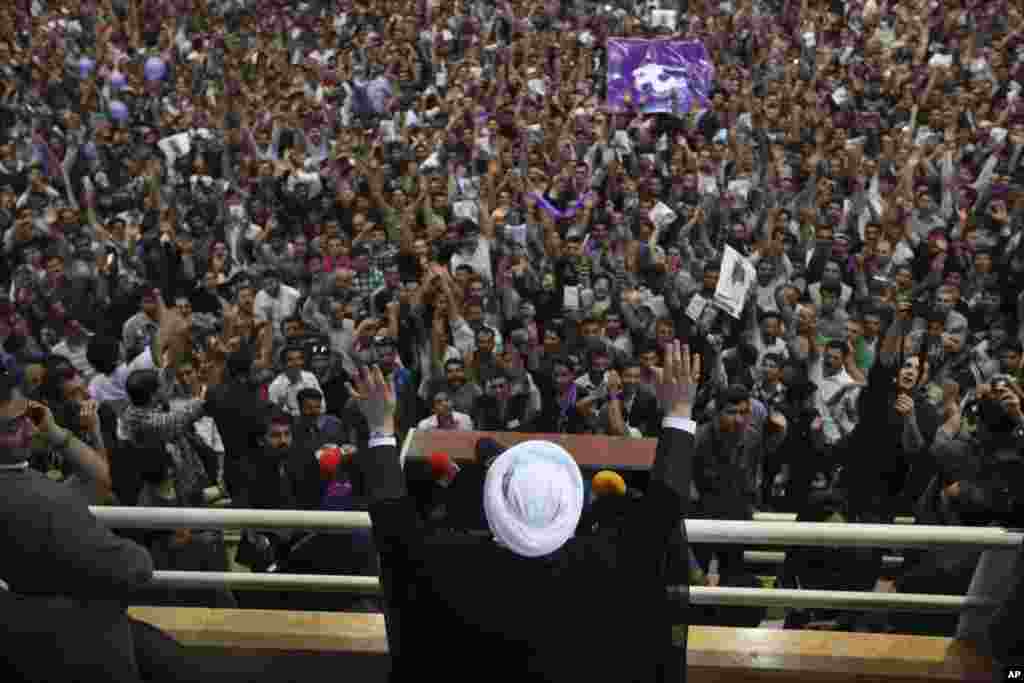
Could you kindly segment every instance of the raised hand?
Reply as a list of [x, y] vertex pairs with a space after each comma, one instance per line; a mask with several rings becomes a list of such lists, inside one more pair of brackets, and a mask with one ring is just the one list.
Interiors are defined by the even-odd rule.
[[689, 347], [676, 339], [666, 347], [664, 367], [657, 371], [656, 391], [660, 405], [666, 416], [672, 417], [691, 418], [692, 405], [696, 395], [701, 373], [699, 355], [691, 355]]
[[347, 386], [349, 390], [367, 421], [371, 432], [394, 434], [395, 430], [394, 416], [396, 409], [396, 398], [393, 386], [390, 381], [386, 379], [378, 366], [374, 365], [370, 369], [360, 368], [359, 375], [355, 382], [355, 387], [350, 382]]

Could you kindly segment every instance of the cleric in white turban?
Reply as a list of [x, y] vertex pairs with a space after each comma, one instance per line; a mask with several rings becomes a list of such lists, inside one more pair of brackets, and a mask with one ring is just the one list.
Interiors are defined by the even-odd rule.
[[673, 573], [674, 556], [689, 557], [682, 520], [689, 491], [695, 424], [689, 416], [699, 374], [699, 358], [691, 362], [687, 348], [671, 344], [657, 388], [665, 418], [647, 490], [633, 501], [616, 534], [576, 536], [586, 496], [581, 471], [570, 453], [555, 443], [533, 440], [518, 444], [489, 461], [483, 488], [483, 506], [491, 537], [428, 532], [405, 488], [394, 431], [394, 392], [376, 368], [363, 374], [352, 391], [373, 432], [368, 449], [355, 457], [368, 493], [375, 545], [380, 552], [393, 682], [418, 681], [435, 675], [451, 681], [505, 679], [528, 683], [685, 681], [685, 646], [673, 645], [672, 630], [679, 622], [679, 601], [688, 597], [667, 587], [686, 583], [685, 561], [679, 577]]

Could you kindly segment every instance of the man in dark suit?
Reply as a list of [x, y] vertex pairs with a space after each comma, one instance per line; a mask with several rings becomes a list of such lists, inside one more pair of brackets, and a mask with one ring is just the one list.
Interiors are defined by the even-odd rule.
[[[271, 675], [268, 660], [233, 662], [187, 653], [181, 645], [150, 625], [125, 616], [124, 609], [134, 591], [145, 586], [152, 578], [154, 563], [144, 547], [113, 534], [93, 516], [84, 497], [73, 488], [54, 481], [28, 467], [28, 457], [34, 442], [62, 452], [76, 462], [93, 463], [98, 472], [106, 466], [102, 457], [55, 422], [48, 408], [22, 397], [12, 370], [0, 367], [0, 581], [0, 599], [0, 680], [38, 681], [78, 680], [195, 682], [214, 680], [261, 681], [260, 671], [268, 667], [267, 680], [281, 680], [282, 670]], [[68, 624], [77, 624], [91, 631], [77, 639], [67, 629]], [[28, 640], [34, 644], [28, 648], [18, 646]]]
[[265, 433], [266, 416], [270, 415], [271, 405], [260, 396], [259, 389], [253, 378], [254, 353], [250, 348], [245, 347], [229, 356], [227, 363], [229, 381], [211, 389], [207, 398], [206, 411], [213, 419], [225, 447], [224, 469], [225, 483], [232, 498], [242, 495], [246, 485], [245, 474], [247, 462], [253, 453], [257, 452]]
[[[497, 661], [504, 676], [529, 681], [684, 681], [684, 652], [672, 647], [672, 603], [667, 596], [666, 562], [673, 539], [678, 539], [690, 482], [695, 426], [689, 415], [699, 373], [691, 367], [689, 351], [675, 342], [670, 346], [657, 388], [667, 415], [646, 494], [632, 509], [619, 537], [572, 537], [582, 511], [583, 487], [577, 464], [556, 444], [535, 441], [519, 445], [497, 457], [489, 469], [484, 488], [485, 510], [494, 539], [441, 533], [426, 536], [414, 502], [406, 494], [394, 434], [395, 393], [377, 369], [361, 378], [355, 396], [374, 433], [369, 451], [358, 458], [370, 496], [374, 540], [381, 554], [382, 574], [388, 606], [389, 647], [392, 657], [392, 682], [417, 680], [432, 669], [455, 681], [491, 675]], [[477, 657], [447, 656], [455, 642]]]
[[[321, 479], [320, 468], [313, 450], [293, 442], [292, 417], [275, 407], [264, 422], [264, 437], [257, 452], [250, 457], [246, 465], [246, 487], [239, 496], [233, 498], [233, 506], [243, 509], [319, 510], [326, 488]], [[292, 547], [303, 535], [301, 531], [279, 530], [272, 533], [245, 532], [238, 553], [238, 562], [249, 566], [254, 571], [270, 571], [274, 565], [280, 565], [288, 556]], [[264, 596], [245, 596], [244, 600], [247, 607]]]

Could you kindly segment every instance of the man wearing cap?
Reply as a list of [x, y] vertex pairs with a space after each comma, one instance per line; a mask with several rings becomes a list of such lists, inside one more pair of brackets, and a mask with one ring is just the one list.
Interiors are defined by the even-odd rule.
[[[432, 671], [458, 681], [488, 675], [497, 660], [504, 675], [523, 680], [679, 681], [686, 650], [673, 648], [665, 566], [671, 535], [678, 534], [690, 481], [695, 425], [690, 416], [700, 362], [691, 363], [689, 349], [671, 343], [657, 387], [667, 416], [646, 494], [631, 510], [619, 537], [574, 537], [584, 505], [585, 490], [579, 467], [568, 452], [552, 442], [526, 441], [500, 454], [488, 468], [483, 491], [484, 509], [492, 537], [425, 535], [413, 501], [406, 493], [394, 432], [395, 397], [392, 388], [377, 368], [360, 378], [355, 395], [374, 434], [369, 451], [357, 457], [371, 501], [374, 540], [382, 555], [382, 577], [388, 605], [392, 682], [413, 681]], [[456, 641], [479, 656], [437, 658]], [[630, 655], [608, 657], [593, 655], [607, 650]]]

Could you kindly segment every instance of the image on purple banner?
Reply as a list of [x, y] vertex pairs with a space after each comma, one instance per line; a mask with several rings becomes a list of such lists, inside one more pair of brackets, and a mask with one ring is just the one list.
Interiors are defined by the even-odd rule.
[[609, 38], [606, 43], [608, 59], [607, 82], [607, 104], [612, 111], [626, 111], [625, 100], [629, 95], [633, 107], [641, 107], [644, 112], [666, 112], [684, 115], [693, 110], [700, 110], [710, 106], [709, 94], [714, 76], [714, 68], [702, 43], [694, 41], [631, 39]]

